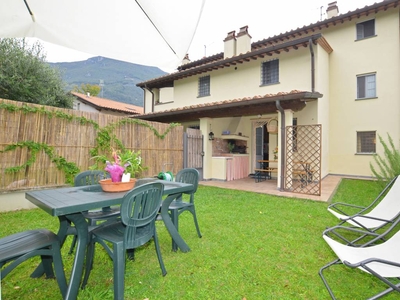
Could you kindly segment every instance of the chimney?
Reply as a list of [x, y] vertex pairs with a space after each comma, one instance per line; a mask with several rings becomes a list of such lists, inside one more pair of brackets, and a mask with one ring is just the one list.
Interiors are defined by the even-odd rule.
[[333, 1], [335, 2], [328, 3], [328, 7], [326, 11], [328, 19], [334, 17], [338, 16], [339, 12], [339, 10], [337, 5], [337, 1]]
[[232, 32], [228, 32], [227, 36], [224, 40], [224, 58], [232, 57], [236, 55], [236, 42], [235, 31], [230, 31]]
[[182, 65], [184, 65], [191, 62], [191, 60], [189, 58], [189, 54], [186, 54], [182, 61]]
[[239, 32], [237, 36], [237, 44], [236, 53], [237, 55], [246, 53], [250, 51], [251, 51], [251, 37], [248, 32], [248, 26], [243, 26], [245, 27], [241, 27]]

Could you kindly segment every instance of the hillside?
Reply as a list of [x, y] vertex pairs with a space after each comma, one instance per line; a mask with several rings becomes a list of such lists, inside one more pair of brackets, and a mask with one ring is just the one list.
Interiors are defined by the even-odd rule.
[[99, 85], [101, 81], [104, 83], [103, 90], [98, 96], [103, 98], [131, 104], [139, 106], [143, 106], [143, 89], [136, 87], [136, 83], [161, 76], [167, 73], [158, 68], [146, 66], [100, 57], [93, 57], [85, 61], [54, 63], [48, 63], [53, 67], [59, 68], [63, 74], [63, 78], [67, 85], [68, 90], [72, 90], [74, 86], [80, 86], [82, 83], [87, 84], [95, 84]]

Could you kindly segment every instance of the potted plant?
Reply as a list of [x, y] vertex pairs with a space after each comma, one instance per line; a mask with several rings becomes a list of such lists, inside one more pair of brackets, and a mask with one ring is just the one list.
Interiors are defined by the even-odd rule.
[[99, 181], [105, 191], [105, 185], [107, 185], [106, 189], [118, 189], [112, 191], [122, 191], [132, 189], [136, 181], [136, 177], [145, 169], [142, 164], [142, 160], [140, 155], [140, 151], [135, 152], [127, 149], [121, 150], [116, 150], [112, 149], [111, 158], [110, 158], [105, 155], [100, 155], [90, 158], [95, 160], [95, 164], [90, 167], [90, 169], [102, 169], [109, 174], [111, 178]]
[[122, 166], [124, 166], [124, 171], [123, 178], [125, 174], [128, 178], [132, 177], [135, 178], [145, 169], [142, 165], [142, 160], [140, 155], [140, 151], [135, 152], [127, 149], [128, 150], [122, 151], [121, 151], [117, 154], [119, 158], [121, 167]]

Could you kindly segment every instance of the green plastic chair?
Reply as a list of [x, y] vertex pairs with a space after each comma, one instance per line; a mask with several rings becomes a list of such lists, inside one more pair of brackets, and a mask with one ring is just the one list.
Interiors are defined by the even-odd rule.
[[[60, 250], [60, 242], [56, 234], [46, 229], [38, 229], [36, 230], [30, 230], [14, 234], [0, 239], [0, 269], [1, 267], [0, 277], [1, 281], [13, 270], [24, 261], [36, 256], [41, 256], [41, 259], [47, 279], [56, 277], [59, 288], [63, 298], [66, 294], [67, 286]], [[54, 264], [55, 276], [54, 275], [52, 264]]]
[[[186, 168], [179, 171], [176, 176], [175, 181], [177, 182], [188, 183], [193, 184], [193, 188], [190, 192], [186, 192], [190, 197], [189, 202], [183, 201], [182, 195], [175, 200], [170, 203], [169, 209], [170, 215], [173, 223], [179, 232], [179, 215], [186, 211], [188, 211], [192, 214], [197, 232], [200, 239], [202, 236], [199, 227], [196, 214], [194, 200], [194, 195], [197, 191], [199, 178], [199, 173], [197, 169], [191, 168]], [[177, 245], [172, 241], [172, 247], [174, 251], [177, 251]]]
[[101, 244], [112, 259], [114, 271], [114, 299], [124, 299], [124, 281], [125, 265], [127, 254], [127, 250], [131, 250], [143, 245], [153, 238], [158, 259], [163, 276], [167, 274], [162, 258], [156, 231], [155, 221], [162, 199], [164, 185], [159, 182], [154, 182], [141, 185], [127, 192], [123, 200], [121, 207], [121, 221], [119, 222], [98, 227], [91, 232], [91, 240], [88, 246], [84, 279], [82, 284], [82, 288], [86, 287], [93, 264], [95, 243]]
[[[84, 211], [83, 214], [88, 222], [89, 226], [89, 230], [93, 229], [95, 226], [99, 225], [99, 222], [109, 221], [116, 221], [120, 216], [120, 211], [119, 207], [111, 207], [107, 206], [99, 210]], [[82, 172], [75, 176], [74, 181], [74, 186], [82, 186], [93, 185], [98, 184], [99, 181], [106, 178], [109, 178], [108, 173], [105, 174], [103, 171], [97, 170], [89, 171]], [[76, 244], [77, 237], [75, 228], [71, 224], [67, 231], [67, 235], [74, 235], [74, 236], [69, 252], [70, 255], [72, 253]]]

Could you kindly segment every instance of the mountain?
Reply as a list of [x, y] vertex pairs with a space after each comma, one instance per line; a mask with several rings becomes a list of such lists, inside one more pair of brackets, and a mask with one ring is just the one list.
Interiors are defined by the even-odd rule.
[[103, 85], [103, 89], [98, 96], [103, 98], [131, 104], [139, 106], [143, 106], [143, 90], [135, 85], [138, 83], [167, 74], [163, 71], [156, 67], [145, 66], [121, 61], [102, 57], [88, 58], [86, 61], [53, 63], [49, 63], [52, 67], [59, 68], [67, 85], [67, 89], [71, 90], [76, 86], [83, 84]]

